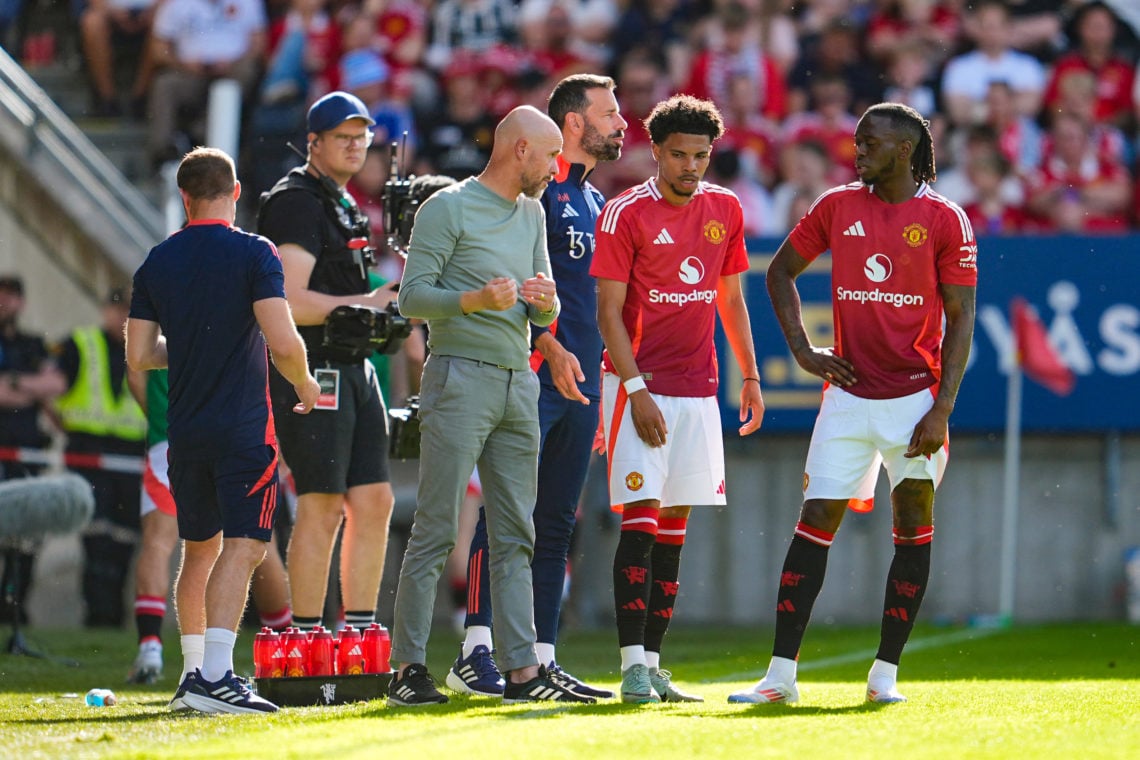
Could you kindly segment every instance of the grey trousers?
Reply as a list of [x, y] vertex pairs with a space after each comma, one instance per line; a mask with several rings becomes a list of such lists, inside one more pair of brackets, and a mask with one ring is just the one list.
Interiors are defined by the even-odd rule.
[[535, 537], [532, 517], [537, 491], [537, 463], [539, 443], [538, 402], [539, 384], [532, 370], [510, 370], [459, 357], [432, 355], [425, 366], [421, 386], [421, 446], [417, 504], [412, 531], [401, 569], [395, 604], [392, 657], [393, 663], [424, 663], [438, 581], [456, 540], [458, 515], [474, 465], [478, 464], [488, 526], [491, 587], [496, 660], [503, 672], [537, 664], [530, 565]]

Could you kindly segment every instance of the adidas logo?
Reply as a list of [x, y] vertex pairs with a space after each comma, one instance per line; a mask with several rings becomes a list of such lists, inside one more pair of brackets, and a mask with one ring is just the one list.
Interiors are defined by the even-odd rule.
[[536, 701], [559, 700], [565, 697], [561, 690], [542, 684], [538, 684], [524, 692], [524, 696]]
[[867, 237], [861, 221], [857, 221], [847, 228], [843, 233], [844, 236]]
[[561, 216], [563, 218], [571, 218], [580, 216], [578, 212], [570, 205], [566, 205], [563, 209]]
[[654, 244], [672, 244], [675, 242], [666, 228], [662, 228], [659, 234], [654, 240]]

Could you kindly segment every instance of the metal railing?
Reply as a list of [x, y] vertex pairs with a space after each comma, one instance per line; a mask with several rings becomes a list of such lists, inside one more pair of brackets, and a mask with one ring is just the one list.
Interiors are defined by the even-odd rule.
[[107, 158], [6, 51], [0, 51], [0, 139], [7, 143], [9, 150], [24, 162], [27, 169], [48, 187], [85, 231], [104, 246], [108, 256], [128, 272], [136, 268], [149, 249], [167, 235], [162, 214]]

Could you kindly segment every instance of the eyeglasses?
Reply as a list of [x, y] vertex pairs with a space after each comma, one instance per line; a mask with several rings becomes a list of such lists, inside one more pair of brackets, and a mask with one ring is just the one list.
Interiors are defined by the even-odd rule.
[[345, 149], [358, 146], [363, 147], [371, 144], [375, 135], [370, 129], [362, 134], [354, 135], [340, 133], [331, 135], [330, 138], [335, 145], [340, 148]]

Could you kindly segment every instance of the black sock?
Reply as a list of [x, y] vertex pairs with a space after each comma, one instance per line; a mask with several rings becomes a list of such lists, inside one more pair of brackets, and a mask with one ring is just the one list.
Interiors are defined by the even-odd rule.
[[784, 563], [779, 586], [773, 656], [796, 660], [810, 617], [812, 608], [822, 586], [826, 568], [829, 547], [796, 535], [791, 542]]
[[919, 545], [895, 545], [895, 554], [887, 578], [880, 642], [877, 659], [897, 665], [900, 660], [902, 651], [912, 630], [928, 583], [931, 558], [931, 544], [927, 542]]
[[637, 530], [622, 530], [615, 554], [613, 569], [614, 594], [619, 643], [620, 647], [644, 644], [646, 624], [651, 582], [650, 559], [655, 540], [655, 535]]
[[375, 614], [374, 610], [349, 611], [345, 610], [345, 624], [350, 625], [359, 630], [367, 629], [375, 620]]
[[652, 582], [649, 600], [648, 614], [645, 626], [644, 644], [647, 651], [660, 653], [665, 635], [671, 620], [678, 589], [679, 568], [682, 545], [674, 543], [663, 543], [659, 540], [654, 545], [651, 555]]
[[299, 617], [294, 614], [291, 625], [303, 632], [310, 632], [321, 625], [322, 619], [320, 616], [314, 617]]

